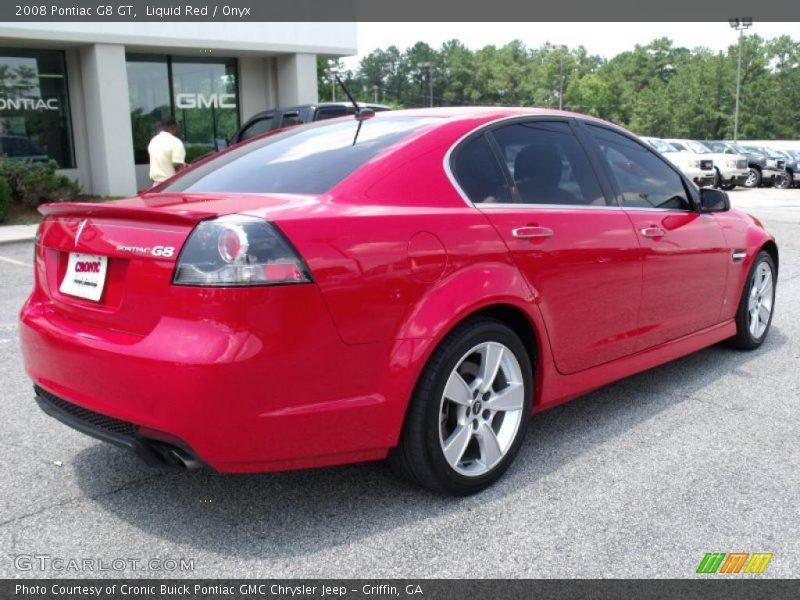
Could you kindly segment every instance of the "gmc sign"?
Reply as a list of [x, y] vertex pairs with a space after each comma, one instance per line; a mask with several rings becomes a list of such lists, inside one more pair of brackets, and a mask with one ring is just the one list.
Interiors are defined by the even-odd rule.
[[182, 109], [205, 108], [225, 108], [236, 109], [235, 98], [235, 94], [226, 93], [222, 94], [181, 93], [180, 93], [175, 96], [176, 102], [176, 107]]

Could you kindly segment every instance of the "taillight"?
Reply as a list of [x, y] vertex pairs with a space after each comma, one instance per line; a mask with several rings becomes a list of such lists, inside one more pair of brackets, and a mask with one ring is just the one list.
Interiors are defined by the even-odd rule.
[[235, 215], [229, 215], [214, 220], [201, 222], [192, 232], [185, 244], [178, 259], [173, 280], [175, 285], [229, 287], [305, 283], [312, 282], [310, 272], [301, 257], [276, 227], [258, 218]]

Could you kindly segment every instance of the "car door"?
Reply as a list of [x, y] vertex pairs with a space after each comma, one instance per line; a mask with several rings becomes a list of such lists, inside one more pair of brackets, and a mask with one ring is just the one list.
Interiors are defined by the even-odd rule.
[[731, 257], [722, 229], [714, 215], [695, 211], [698, 191], [670, 164], [634, 138], [598, 124], [585, 124], [585, 128], [608, 171], [620, 205], [632, 224], [642, 250], [643, 266], [643, 282], [637, 339], [637, 351], [692, 333], [720, 322], [725, 295], [726, 279]]
[[573, 373], [632, 353], [641, 288], [641, 268], [638, 242], [627, 217], [618, 207], [610, 193], [604, 193], [594, 168], [573, 130], [570, 120], [538, 120], [508, 122], [474, 136], [459, 147], [452, 158], [453, 173], [467, 196], [489, 219], [505, 242], [516, 264], [532, 288], [543, 316], [557, 368], [564, 373]]

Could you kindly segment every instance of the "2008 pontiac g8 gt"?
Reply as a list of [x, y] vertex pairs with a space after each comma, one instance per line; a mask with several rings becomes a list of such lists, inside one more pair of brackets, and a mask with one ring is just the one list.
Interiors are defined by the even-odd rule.
[[196, 164], [135, 198], [99, 204], [46, 204], [35, 248], [35, 286], [20, 315], [23, 358], [41, 409], [78, 430], [134, 450], [151, 463], [207, 466], [219, 472], [274, 471], [388, 458], [399, 474], [443, 494], [469, 494], [487, 487], [509, 467], [525, 435], [529, 415], [616, 380], [724, 340], [737, 348], [757, 349], [768, 334], [774, 306], [779, 254], [774, 240], [753, 217], [731, 209], [725, 192], [694, 187], [671, 163], [623, 129], [591, 117], [536, 109], [473, 108], [400, 111], [332, 120], [254, 138]]

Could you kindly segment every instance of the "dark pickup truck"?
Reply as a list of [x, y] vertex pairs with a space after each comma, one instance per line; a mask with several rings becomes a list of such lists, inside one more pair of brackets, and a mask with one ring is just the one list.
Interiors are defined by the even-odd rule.
[[[231, 145], [270, 131], [299, 124], [351, 115], [355, 114], [355, 108], [350, 102], [326, 102], [322, 103], [279, 108], [268, 110], [258, 113], [245, 122], [229, 141]], [[367, 108], [376, 112], [391, 110], [389, 106], [366, 103], [358, 105], [362, 108]]]
[[754, 188], [760, 185], [770, 185], [784, 176], [784, 164], [779, 165], [777, 160], [764, 155], [763, 153], [752, 148], [744, 147], [734, 142], [718, 141], [708, 141], [704, 143], [711, 148], [714, 152], [732, 154], [739, 154], [747, 157], [750, 174], [744, 184], [745, 187]]

